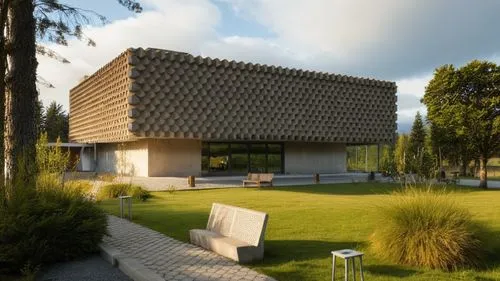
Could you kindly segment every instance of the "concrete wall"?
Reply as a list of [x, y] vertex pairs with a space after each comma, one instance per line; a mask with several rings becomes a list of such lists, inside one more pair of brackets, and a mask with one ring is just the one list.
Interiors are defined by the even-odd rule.
[[285, 173], [296, 174], [327, 173], [341, 173], [346, 172], [346, 144], [323, 143], [303, 142], [285, 142], [284, 148], [285, 156]]
[[84, 148], [83, 152], [80, 156], [80, 161], [78, 165], [78, 169], [81, 171], [89, 172], [90, 171], [94, 171], [95, 169], [94, 153], [93, 148], [87, 147], [85, 148]]
[[97, 144], [97, 172], [121, 173], [134, 176], [148, 176], [148, 140], [142, 140], [134, 142], [129, 142], [122, 144]]
[[193, 175], [197, 176], [201, 175], [201, 141], [197, 140], [190, 140], [186, 139], [178, 140], [150, 139], [148, 141], [149, 153], [149, 176], [153, 177], [168, 176], [186, 176]]

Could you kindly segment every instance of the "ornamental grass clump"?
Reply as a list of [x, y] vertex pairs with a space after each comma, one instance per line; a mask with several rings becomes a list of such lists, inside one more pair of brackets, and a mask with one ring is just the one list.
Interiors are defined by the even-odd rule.
[[378, 223], [375, 231], [371, 237], [372, 250], [381, 257], [398, 264], [424, 267], [449, 271], [464, 268], [474, 268], [480, 266], [483, 254], [480, 236], [482, 231], [480, 225], [473, 221], [469, 212], [457, 204], [448, 193], [427, 189], [410, 188], [402, 192], [395, 193], [387, 203], [379, 208], [380, 223]]
[[99, 190], [97, 194], [97, 199], [98, 201], [115, 198], [126, 195], [145, 201], [152, 197], [150, 192], [137, 185], [134, 185], [122, 183], [116, 183], [114, 184], [110, 184], [102, 186]]

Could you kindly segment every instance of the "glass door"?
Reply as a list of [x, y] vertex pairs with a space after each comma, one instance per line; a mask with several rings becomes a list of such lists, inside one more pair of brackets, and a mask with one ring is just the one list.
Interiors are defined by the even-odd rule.
[[249, 163], [248, 158], [248, 144], [240, 143], [232, 143], [230, 144], [231, 150], [231, 157], [230, 162], [231, 170], [231, 174], [236, 175], [244, 175], [249, 172], [248, 171], [248, 167]]
[[268, 149], [267, 160], [267, 171], [270, 173], [283, 173], [283, 145], [281, 144], [267, 144]]
[[266, 144], [256, 144], [252, 143], [251, 145], [250, 143], [250, 167], [249, 171], [251, 172], [258, 173], [263, 173], [267, 172], [267, 160], [266, 153], [267, 151]]

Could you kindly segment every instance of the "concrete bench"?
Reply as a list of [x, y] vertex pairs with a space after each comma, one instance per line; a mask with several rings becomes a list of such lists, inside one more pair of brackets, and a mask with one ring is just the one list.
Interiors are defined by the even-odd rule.
[[272, 173], [248, 173], [247, 178], [248, 179], [243, 180], [243, 187], [244, 187], [249, 183], [255, 183], [259, 187], [264, 183], [273, 186], [273, 182], [272, 184], [274, 174]]
[[257, 260], [262, 260], [264, 255], [264, 241], [265, 233], [268, 217], [266, 213], [217, 203], [213, 203], [206, 229], [194, 229], [190, 230], [190, 242], [204, 248], [241, 263], [246, 263]]

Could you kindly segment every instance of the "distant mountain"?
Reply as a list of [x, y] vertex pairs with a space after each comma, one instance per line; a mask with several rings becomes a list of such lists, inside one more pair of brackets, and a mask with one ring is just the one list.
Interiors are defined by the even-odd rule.
[[412, 123], [408, 123], [398, 122], [397, 125], [397, 132], [400, 133], [409, 133], [411, 131]]

